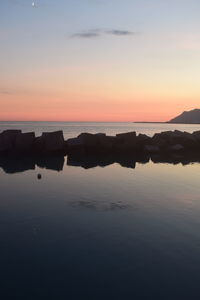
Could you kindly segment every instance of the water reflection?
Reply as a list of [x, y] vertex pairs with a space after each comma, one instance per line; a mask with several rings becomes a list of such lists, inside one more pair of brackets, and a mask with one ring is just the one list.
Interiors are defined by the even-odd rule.
[[[69, 155], [67, 158], [67, 166], [79, 167], [87, 169], [98, 167], [105, 167], [117, 163], [121, 166], [127, 168], [136, 169], [136, 163], [145, 164], [151, 161], [155, 163], [165, 163], [174, 165], [179, 164], [186, 165], [197, 162], [200, 163], [200, 155], [196, 154], [190, 155], [169, 155], [171, 156], [163, 155], [157, 155], [147, 156], [143, 155], [139, 156], [127, 155]], [[0, 166], [4, 172], [9, 174], [18, 173], [30, 170], [35, 170], [36, 166], [40, 168], [48, 169], [49, 170], [62, 171], [64, 166], [65, 157], [61, 155], [51, 155], [47, 156], [0, 156]]]
[[18, 173], [30, 170], [35, 170], [36, 166], [50, 170], [61, 171], [63, 170], [64, 162], [64, 156], [39, 156], [41, 157], [33, 156], [18, 156], [20, 157], [14, 156], [0, 156], [0, 166], [3, 170], [4, 172], [9, 174]]
[[191, 155], [177, 155], [173, 154], [175, 155], [154, 155], [150, 156], [140, 155], [136, 156], [126, 155], [114, 155], [108, 156], [98, 155], [94, 155], [86, 156], [88, 155], [80, 156], [68, 156], [67, 159], [67, 165], [72, 166], [76, 166], [81, 167], [85, 169], [88, 169], [93, 168], [98, 166], [100, 167], [104, 167], [112, 164], [117, 163], [122, 167], [135, 169], [136, 167], [136, 163], [145, 164], [151, 161], [155, 163], [166, 163], [175, 165], [180, 163], [183, 165], [192, 164], [190, 163], [200, 162], [200, 155], [195, 154]]
[[135, 169], [136, 165], [136, 162], [144, 163], [148, 163], [150, 159], [148, 156], [142, 156], [122, 155], [85, 155], [79, 156], [75, 155], [71, 155], [67, 157], [67, 165], [72, 166], [76, 166], [81, 167], [85, 169], [88, 169], [96, 167], [104, 167], [117, 163], [123, 167]]
[[[26, 299], [28, 294], [28, 299], [164, 299], [196, 299], [195, 291], [199, 290], [200, 251], [200, 224], [199, 177], [200, 165], [184, 167], [157, 163], [161, 162], [174, 163], [180, 162], [184, 164], [200, 160], [198, 158], [164, 157], [107, 157], [97, 156], [67, 157], [64, 164], [64, 157], [32, 157], [0, 158], [0, 166], [8, 173], [21, 172], [34, 167], [35, 171], [21, 173], [14, 176], [8, 176], [1, 172], [0, 188], [1, 192], [0, 213], [0, 227], [1, 253], [0, 257], [1, 273], [1, 289], [2, 299]], [[37, 166], [47, 169], [64, 170], [59, 173], [37, 168]], [[156, 162], [143, 165], [136, 162], [145, 163], [151, 160]], [[65, 163], [79, 167], [64, 167]], [[42, 180], [37, 179], [38, 174], [42, 175]], [[112, 165], [106, 168], [101, 167]]]
[[1, 157], [0, 158], [0, 167], [2, 168], [4, 172], [10, 174], [22, 172], [35, 169], [35, 161], [33, 157], [20, 157], [20, 158], [9, 156], [11, 157], [5, 156]]
[[83, 200], [77, 200], [79, 201], [75, 201], [71, 202], [71, 206], [75, 208], [87, 209], [93, 211], [105, 212], [108, 211], [119, 211], [129, 209], [133, 208], [132, 207], [130, 204], [126, 203], [123, 202], [125, 201], [109, 202], [102, 202]]
[[48, 156], [46, 157], [40, 157], [36, 159], [36, 163], [38, 167], [48, 169], [57, 171], [61, 171], [63, 170], [64, 162], [64, 156]]

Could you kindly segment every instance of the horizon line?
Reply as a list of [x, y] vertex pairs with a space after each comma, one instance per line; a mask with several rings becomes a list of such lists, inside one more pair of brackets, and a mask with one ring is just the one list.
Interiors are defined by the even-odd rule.
[[103, 120], [105, 121], [87, 120], [82, 121], [80, 120], [62, 120], [0, 120], [0, 122], [70, 122], [77, 123], [75, 122], [86, 123], [90, 123], [94, 122], [99, 123], [166, 123], [169, 121], [109, 121]]

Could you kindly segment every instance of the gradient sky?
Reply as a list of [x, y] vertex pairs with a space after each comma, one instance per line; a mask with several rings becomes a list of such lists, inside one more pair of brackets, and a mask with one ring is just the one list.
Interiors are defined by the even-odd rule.
[[0, 0], [0, 120], [47, 120], [82, 121], [165, 121], [184, 111], [199, 107], [200, 93], [200, 0], [194, 0], [34, 0], [35, 6], [28, 0]]

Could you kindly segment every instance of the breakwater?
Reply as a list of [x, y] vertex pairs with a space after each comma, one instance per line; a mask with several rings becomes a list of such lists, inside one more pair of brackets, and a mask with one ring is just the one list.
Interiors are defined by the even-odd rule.
[[90, 133], [82, 133], [76, 137], [64, 141], [63, 131], [49, 132], [44, 132], [41, 136], [36, 137], [34, 132], [24, 133], [20, 130], [6, 130], [0, 133], [0, 155], [6, 153], [15, 154], [26, 153], [47, 154], [61, 153], [65, 155], [72, 154], [95, 154], [99, 153], [104, 154], [154, 154], [158, 153], [162, 154], [177, 153], [198, 153], [200, 150], [200, 131], [198, 131], [191, 133], [174, 130], [176, 131], [166, 131], [154, 134], [154, 136], [150, 137], [144, 134], [136, 134], [136, 132], [131, 132], [116, 134], [116, 136], [108, 136], [103, 133], [92, 134]]
[[130, 132], [119, 134], [115, 136], [108, 136], [103, 133], [95, 134], [83, 133], [74, 138], [64, 140], [62, 131], [44, 133], [40, 136], [36, 137], [34, 132], [26, 133], [22, 133], [21, 130], [7, 130], [0, 133], [0, 165], [6, 173], [11, 173], [20, 172], [33, 169], [37, 166], [48, 169], [59, 171], [63, 170], [64, 160], [64, 156], [67, 156], [67, 164], [73, 166], [81, 167], [86, 169], [98, 166], [102, 167], [116, 163], [120, 164], [122, 167], [131, 168], [135, 168], [136, 163], [148, 163], [150, 159], [155, 163], [170, 163], [175, 164], [179, 163], [186, 164], [193, 162], [200, 162], [200, 131], [189, 133], [176, 130], [157, 133], [152, 137], [142, 134], [136, 134], [136, 132]]

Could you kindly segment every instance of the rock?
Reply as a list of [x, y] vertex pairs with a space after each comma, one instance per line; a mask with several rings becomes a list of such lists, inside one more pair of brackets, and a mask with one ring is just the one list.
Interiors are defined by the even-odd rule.
[[167, 146], [167, 142], [163, 139], [162, 138], [155, 140], [156, 139], [152, 139], [154, 145], [158, 146], [160, 149], [165, 150]]
[[44, 151], [45, 147], [44, 142], [44, 140], [42, 136], [38, 137], [36, 137], [33, 144], [33, 151], [39, 153], [45, 152]]
[[115, 151], [119, 153], [121, 152], [127, 153], [125, 152], [129, 153], [137, 151], [138, 149], [137, 141], [136, 132], [126, 132], [128, 133], [124, 133], [116, 134], [116, 140], [114, 146]]
[[131, 141], [133, 142], [125, 142], [119, 143], [119, 142], [114, 145], [114, 148], [113, 148], [116, 153], [121, 154], [119, 153], [125, 154], [129, 154], [134, 153], [138, 151], [138, 145], [136, 141]]
[[166, 132], [157, 133], [152, 137], [152, 141], [154, 145], [159, 146], [164, 152], [170, 146], [168, 145], [172, 145], [180, 142], [180, 138], [179, 134], [175, 133], [171, 131], [164, 131]]
[[123, 139], [132, 138], [132, 137], [136, 137], [136, 132], [134, 131], [130, 132], [128, 132], [116, 134], [116, 137]]
[[0, 152], [8, 151], [12, 149], [12, 143], [10, 139], [6, 136], [1, 133], [0, 136]]
[[55, 132], [50, 132], [46, 133], [46, 132], [42, 134], [41, 143], [42, 145], [42, 142], [44, 146], [44, 150], [47, 152], [59, 151], [64, 150], [65, 143], [64, 142], [63, 132], [61, 131], [57, 131]]
[[9, 151], [13, 149], [14, 147], [15, 142], [16, 138], [20, 133], [21, 135], [21, 130], [7, 130], [3, 131], [0, 135], [0, 151]]
[[196, 148], [198, 147], [198, 143], [195, 137], [191, 134], [187, 132], [183, 132], [176, 130], [172, 133], [171, 144], [181, 144], [186, 149], [191, 149]]
[[85, 147], [97, 147], [99, 143], [99, 137], [101, 137], [101, 135], [99, 134], [83, 133], [81, 133], [78, 137]]
[[10, 130], [5, 130], [1, 133], [4, 135], [8, 137], [14, 142], [16, 135], [20, 134], [21, 132], [22, 134], [21, 130], [9, 129]]
[[200, 142], [200, 131], [196, 131], [192, 133], [192, 135], [199, 144]]
[[106, 134], [104, 133], [97, 133], [94, 135], [99, 136], [106, 136]]
[[154, 134], [153, 139], [152, 137], [152, 141], [156, 143], [157, 141], [161, 141], [162, 139], [163, 143], [165, 143], [169, 144], [171, 136], [172, 136], [172, 131], [165, 131], [163, 132], [162, 132]]
[[152, 138], [152, 142], [154, 146], [155, 145], [159, 147], [161, 149], [165, 149], [167, 145], [167, 141], [161, 136], [159, 134], [155, 134]]
[[16, 137], [14, 146], [15, 150], [20, 151], [25, 151], [32, 150], [33, 145], [35, 138], [35, 134], [34, 132], [30, 132], [28, 133], [22, 133], [17, 135]]
[[136, 132], [126, 132], [128, 133], [124, 133], [116, 134], [117, 139], [118, 139], [124, 142], [133, 142], [131, 141], [136, 140]]
[[65, 142], [66, 146], [65, 145], [66, 152], [67, 154], [71, 154], [75, 153], [79, 155], [83, 155], [85, 152], [85, 147], [83, 141], [78, 137], [76, 138], [71, 138], [69, 139]]
[[154, 154], [159, 153], [168, 154], [168, 153], [184, 151], [184, 155], [186, 153], [190, 155], [198, 154], [200, 151], [200, 131], [193, 132], [192, 134], [187, 132], [182, 132], [178, 130], [172, 131], [167, 131], [155, 134], [152, 138], [144, 134], [139, 134], [137, 137], [135, 132], [120, 133], [115, 136], [108, 136], [104, 133], [90, 134], [92, 133], [82, 133], [76, 138], [71, 138], [64, 142], [63, 132], [61, 131], [47, 133], [43, 133], [42, 136], [35, 138], [35, 134], [33, 132], [25, 133], [21, 133], [21, 130], [6, 130], [0, 134], [0, 150], [4, 156], [4, 151], [7, 156], [7, 152], [11, 152], [11, 154], [15, 154], [15, 150], [17, 155], [22, 151], [36, 152], [36, 154], [47, 154], [51, 155], [51, 153], [64, 155], [69, 154], [81, 155], [85, 154], [104, 155], [113, 155], [111, 156], [128, 154], [136, 156], [143, 154], [150, 157]]
[[116, 140], [116, 137], [108, 136], [107, 136], [103, 133], [93, 134], [87, 133], [83, 133], [78, 136], [77, 140], [73, 140], [69, 143], [76, 143], [80, 145], [82, 145], [87, 152], [94, 153], [106, 152], [112, 150]]
[[145, 144], [146, 145], [152, 145], [152, 138], [151, 138], [148, 136], [144, 134], [139, 134], [137, 137], [137, 151], [140, 153], [144, 151]]
[[152, 139], [148, 136], [145, 134], [139, 134], [137, 137], [137, 139], [138, 143], [142, 146], [148, 143], [149, 144], [150, 144], [152, 143]]
[[116, 137], [103, 135], [100, 135], [98, 136], [99, 140], [99, 150], [106, 151], [111, 151], [113, 148], [116, 142]]
[[190, 149], [197, 147], [198, 144], [197, 141], [193, 135], [187, 132], [182, 132], [178, 130], [174, 130], [176, 131], [168, 131], [155, 134], [152, 139], [155, 145], [159, 145], [164, 151], [164, 148], [167, 149], [167, 147], [171, 145], [180, 144], [185, 147], [185, 148]]
[[176, 145], [169, 146], [168, 149], [169, 151], [174, 152], [179, 152], [184, 150], [184, 149], [183, 145], [179, 144], [174, 144]]
[[76, 138], [71, 138], [66, 141], [68, 147], [77, 147], [84, 146], [84, 144], [82, 140], [78, 137]]
[[160, 148], [158, 146], [152, 145], [145, 145], [144, 148], [144, 152], [151, 153], [156, 153], [160, 152]]

